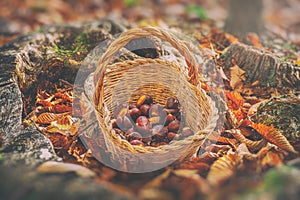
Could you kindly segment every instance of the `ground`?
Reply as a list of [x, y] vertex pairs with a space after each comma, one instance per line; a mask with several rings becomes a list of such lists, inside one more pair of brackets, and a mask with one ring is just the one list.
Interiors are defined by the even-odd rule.
[[[226, 14], [227, 0], [203, 1], [160, 1], [148, 2], [141, 0], [109, 1], [48, 1], [5, 1], [0, 2], [0, 18], [0, 41], [3, 53], [27, 40], [24, 36], [32, 32], [47, 33], [59, 38], [58, 43], [43, 44], [50, 53], [45, 57], [46, 63], [36, 66], [42, 66], [38, 72], [30, 73], [30, 68], [16, 71], [17, 83], [2, 79], [6, 71], [5, 64], [12, 63], [2, 55], [1, 98], [17, 99], [17, 102], [8, 102], [3, 110], [9, 111], [10, 115], [20, 119], [17, 124], [9, 124], [1, 123], [1, 162], [6, 163], [1, 171], [8, 171], [0, 177], [14, 177], [8, 166], [16, 160], [26, 161], [35, 169], [16, 166], [15, 170], [16, 174], [23, 172], [21, 186], [26, 185], [27, 181], [39, 183], [45, 181], [55, 185], [55, 189], [47, 191], [47, 187], [38, 189], [34, 186], [20, 187], [21, 192], [12, 195], [13, 183], [0, 183], [8, 187], [0, 193], [18, 199], [29, 195], [50, 195], [56, 191], [61, 191], [61, 197], [70, 198], [77, 198], [88, 191], [100, 191], [94, 195], [105, 195], [109, 198], [122, 198], [161, 199], [241, 198], [298, 199], [300, 194], [299, 146], [299, 105], [300, 23], [299, 18], [300, 2], [296, 0], [265, 1], [266, 32], [261, 35], [250, 33], [244, 38], [239, 38], [222, 31]], [[80, 64], [96, 43], [126, 29], [150, 24], [156, 27], [169, 28], [194, 37], [197, 45], [204, 53], [204, 58], [216, 64], [213, 72], [205, 62], [199, 69], [201, 75], [209, 74], [209, 79], [202, 82], [201, 87], [206, 94], [215, 101], [220, 116], [225, 116], [224, 120], [219, 120], [218, 127], [202, 144], [197, 157], [178, 162], [170, 166], [154, 172], [141, 174], [134, 174], [119, 172], [100, 163], [91, 152], [103, 152], [101, 145], [84, 146], [81, 141], [90, 141], [78, 126], [77, 120], [85, 112], [83, 102], [77, 102], [72, 82]], [[104, 31], [91, 29], [81, 32], [75, 28], [59, 28], [53, 33], [43, 25], [62, 24], [95, 20], [110, 17], [116, 24]], [[131, 53], [125, 50], [122, 58], [113, 62], [124, 62], [129, 59], [149, 57], [154, 58], [162, 55], [149, 50]], [[27, 127], [11, 139], [5, 130], [15, 131], [17, 126]], [[25, 54], [32, 62], [37, 63], [31, 58], [39, 58], [27, 47]], [[63, 182], [72, 185], [62, 190], [58, 182], [63, 176]], [[71, 114], [72, 105], [81, 107]], [[29, 175], [33, 171], [43, 175]], [[93, 184], [84, 187], [88, 180]], [[221, 89], [210, 83], [222, 85]], [[17, 105], [13, 109], [8, 105]], [[89, 71], [80, 72], [88, 75]], [[117, 192], [115, 197], [111, 191]], [[22, 98], [18, 99], [19, 91]]]

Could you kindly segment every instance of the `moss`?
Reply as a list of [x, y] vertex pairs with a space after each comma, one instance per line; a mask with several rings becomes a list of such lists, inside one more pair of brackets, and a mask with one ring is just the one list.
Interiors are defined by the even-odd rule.
[[83, 32], [78, 35], [75, 38], [71, 45], [59, 45], [55, 43], [54, 43], [52, 48], [51, 49], [55, 54], [58, 58], [59, 57], [63, 59], [70, 58], [77, 60], [82, 60], [82, 58], [80, 56], [81, 54], [86, 55], [88, 52], [88, 48], [91, 43], [90, 39], [88, 37], [87, 33]]
[[280, 129], [290, 142], [295, 142], [300, 141], [300, 129], [299, 131], [300, 124], [300, 99], [295, 96], [283, 96], [279, 97], [276, 97], [266, 102], [261, 104], [258, 109], [255, 119], [257, 122], [262, 123], [268, 125], [273, 125], [275, 128]]

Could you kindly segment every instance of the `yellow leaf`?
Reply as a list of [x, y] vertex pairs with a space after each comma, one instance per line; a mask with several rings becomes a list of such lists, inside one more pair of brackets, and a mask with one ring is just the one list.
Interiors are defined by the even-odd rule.
[[35, 121], [36, 123], [41, 124], [49, 124], [54, 121], [61, 117], [61, 115], [60, 114], [56, 114], [47, 112], [45, 113], [43, 113], [38, 116]]
[[208, 182], [215, 186], [222, 184], [224, 181], [228, 179], [235, 174], [235, 170], [239, 162], [239, 159], [238, 154], [231, 151], [230, 150], [227, 154], [222, 157], [221, 157], [213, 163], [207, 177]]
[[300, 66], [300, 59], [299, 57], [295, 63], [296, 65]]

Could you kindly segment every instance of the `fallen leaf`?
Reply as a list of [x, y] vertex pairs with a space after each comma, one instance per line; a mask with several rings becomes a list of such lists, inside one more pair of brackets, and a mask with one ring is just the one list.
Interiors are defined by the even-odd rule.
[[177, 169], [179, 170], [174, 170], [173, 173], [177, 176], [187, 178], [194, 180], [197, 184], [199, 188], [203, 193], [207, 193], [210, 189], [209, 186], [205, 180], [199, 175], [197, 170], [185, 169]]
[[62, 104], [56, 104], [54, 105], [50, 107], [49, 106], [49, 111], [53, 112], [54, 113], [59, 113], [72, 112], [72, 108], [71, 104], [70, 106]]
[[254, 160], [258, 157], [257, 156], [256, 154], [252, 154], [249, 150], [246, 144], [245, 143], [241, 143], [236, 149], [236, 151], [238, 154], [238, 155], [241, 159], [244, 158], [248, 159], [249, 160]]
[[53, 161], [49, 161], [40, 165], [37, 169], [37, 170], [39, 173], [52, 174], [62, 174], [70, 172], [73, 172], [80, 176], [84, 178], [88, 178], [93, 177], [96, 175], [94, 172], [87, 168], [80, 165], [75, 164], [58, 162]]
[[256, 47], [261, 48], [263, 47], [261, 43], [257, 34], [255, 33], [248, 33], [246, 36], [247, 41], [252, 45]]
[[38, 116], [34, 121], [39, 124], [44, 124], [44, 125], [48, 124], [52, 124], [50, 123], [60, 118], [61, 116], [60, 114], [56, 114], [47, 112], [45, 113], [43, 113]]
[[226, 130], [226, 132], [230, 133], [241, 143], [242, 143], [246, 144], [248, 148], [252, 151], [255, 151], [261, 149], [266, 143], [267, 142], [263, 139], [258, 141], [253, 141], [249, 139], [248, 139], [243, 135], [239, 129], [235, 129], [231, 130]]
[[285, 136], [277, 129], [272, 126], [268, 126], [263, 124], [257, 124], [253, 123], [251, 126], [266, 139], [266, 140], [282, 149], [296, 154], [298, 153], [294, 148], [289, 142]]
[[225, 93], [227, 100], [228, 107], [234, 110], [237, 110], [242, 107], [244, 103], [244, 99], [243, 98], [240, 94], [240, 93], [232, 91], [230, 91], [226, 90]]
[[160, 187], [165, 179], [167, 179], [170, 175], [172, 171], [171, 169], [167, 169], [165, 172], [159, 175], [146, 184], [143, 188], [145, 189], [147, 188], [151, 188]]
[[277, 166], [275, 167], [281, 166], [283, 165], [283, 161], [282, 160], [278, 154], [271, 151], [269, 151], [261, 161], [261, 167], [264, 168], [270, 167], [274, 167]]
[[245, 71], [241, 69], [238, 65], [234, 65], [234, 66], [230, 68], [230, 86], [231, 86], [233, 90], [237, 90], [238, 91], [242, 90], [244, 85], [243, 81], [247, 80], [246, 79], [245, 75]]
[[258, 107], [262, 104], [261, 103], [265, 102], [263, 101], [256, 103], [252, 105], [248, 111], [247, 116], [250, 117], [256, 115]]
[[210, 167], [211, 166], [207, 163], [206, 163], [200, 159], [198, 158], [200, 157], [197, 157], [191, 160], [192, 161], [184, 162], [181, 166], [180, 164], [180, 169], [183, 169], [196, 170], [198, 173], [207, 172]]
[[235, 174], [235, 170], [239, 162], [239, 158], [237, 153], [235, 152], [229, 151], [227, 154], [222, 157], [221, 157], [215, 161], [212, 165], [207, 177], [208, 182], [212, 185], [215, 186], [221, 185], [221, 184]]

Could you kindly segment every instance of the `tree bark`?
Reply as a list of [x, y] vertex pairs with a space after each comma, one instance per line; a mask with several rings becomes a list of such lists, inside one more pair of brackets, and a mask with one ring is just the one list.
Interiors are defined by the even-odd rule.
[[224, 29], [225, 31], [230, 33], [239, 37], [243, 37], [249, 32], [253, 32], [261, 35], [264, 31], [263, 6], [263, 0], [230, 0], [229, 3], [228, 15], [226, 20]]

